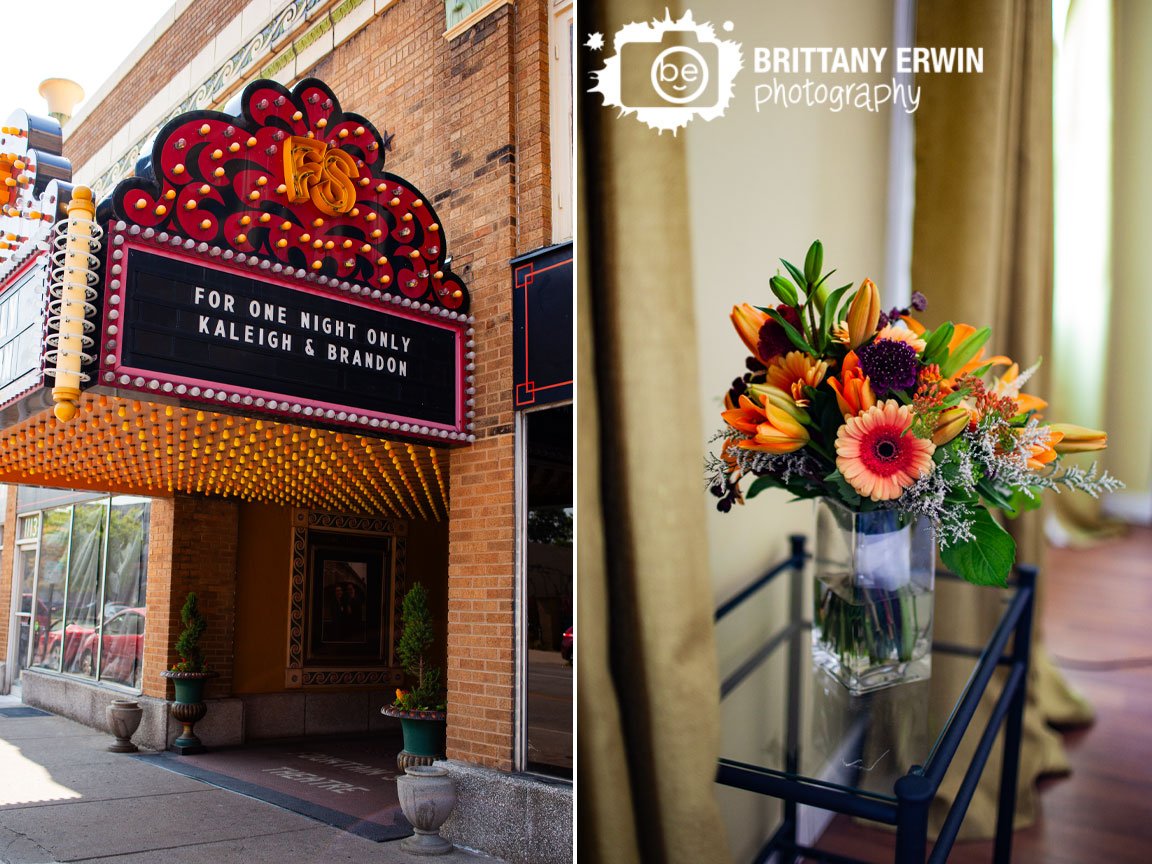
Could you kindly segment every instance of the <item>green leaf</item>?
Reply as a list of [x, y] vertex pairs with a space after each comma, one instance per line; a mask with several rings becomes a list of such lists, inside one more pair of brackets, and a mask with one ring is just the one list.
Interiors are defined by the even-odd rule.
[[972, 529], [973, 539], [962, 543], [955, 543], [941, 550], [941, 558], [946, 566], [969, 582], [979, 585], [1006, 587], [1009, 573], [1015, 560], [1016, 544], [1012, 537], [996, 522], [985, 508], [978, 506], [972, 510]]
[[766, 312], [773, 320], [780, 324], [794, 345], [801, 350], [813, 356], [816, 356], [816, 352], [799, 331], [784, 318], [778, 310], [769, 308]]
[[863, 499], [847, 481], [837, 468], [828, 474], [823, 480], [832, 485], [838, 492], [842, 501], [851, 508], [859, 509]]
[[1042, 489], [1038, 487], [1031, 487], [1032, 494], [1030, 497], [1024, 489], [1018, 489], [1014, 491], [1011, 500], [1012, 506], [1018, 516], [1021, 513], [1035, 510], [1041, 507], [1043, 502], [1041, 496]]
[[[836, 311], [836, 323], [842, 322], [846, 317], [848, 308], [850, 308], [850, 304], [844, 304]], [[844, 291], [853, 287], [853, 283], [849, 283], [836, 291], [840, 292]]]
[[768, 475], [764, 475], [757, 478], [750, 486], [744, 496], [746, 500], [754, 497], [766, 489], [779, 488], [789, 492], [796, 499], [809, 499], [824, 494], [822, 490], [795, 484], [785, 484], [777, 478]]
[[817, 289], [821, 288], [824, 284], [837, 270], [833, 269], [822, 275], [818, 282], [816, 283], [815, 288]]
[[941, 359], [954, 332], [954, 325], [950, 322], [946, 322], [930, 334], [925, 336], [926, 340], [926, 345], [921, 358], [925, 364], [938, 363]]
[[798, 298], [796, 289], [792, 282], [785, 278], [777, 275], [770, 278], [770, 285], [771, 289], [778, 299], [788, 306], [796, 306]]
[[782, 263], [792, 276], [798, 286], [807, 286], [807, 281], [803, 273], [796, 267], [789, 262], [783, 259], [780, 259]]
[[991, 327], [984, 327], [974, 333], [962, 342], [949, 355], [946, 361], [941, 364], [941, 372], [944, 377], [951, 377], [961, 368], [975, 356], [991, 335]]
[[828, 335], [833, 324], [837, 308], [843, 297], [845, 292], [851, 287], [851, 282], [849, 284], [838, 289], [830, 294], [824, 304], [821, 322], [821, 327], [823, 334]]
[[771, 476], [760, 476], [749, 487], [744, 496], [746, 500], [754, 498], [764, 490], [772, 488], [783, 488], [784, 485]]
[[981, 496], [989, 505], [1004, 510], [1009, 517], [1017, 515], [1010, 495], [996, 486], [986, 478], [982, 478], [977, 485], [977, 490]]

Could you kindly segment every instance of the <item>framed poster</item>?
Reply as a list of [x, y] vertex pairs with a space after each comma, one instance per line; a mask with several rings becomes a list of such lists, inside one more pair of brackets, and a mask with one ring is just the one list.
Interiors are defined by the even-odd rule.
[[309, 532], [309, 546], [306, 665], [351, 662], [388, 662], [388, 607], [393, 579], [391, 569], [391, 537], [321, 532]]

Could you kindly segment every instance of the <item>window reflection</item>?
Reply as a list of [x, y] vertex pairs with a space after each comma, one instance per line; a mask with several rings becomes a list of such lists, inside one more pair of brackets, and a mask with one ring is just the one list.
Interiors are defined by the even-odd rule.
[[60, 623], [65, 604], [68, 545], [72, 507], [61, 507], [44, 513], [41, 535], [41, 550], [39, 574], [36, 583], [36, 608], [32, 623], [32, 666], [59, 669], [60, 646], [59, 641]]
[[35, 583], [36, 615], [30, 615], [31, 666], [139, 688], [145, 630], [146, 571], [149, 499], [123, 496], [88, 501], [44, 511], [38, 565], [33, 545], [20, 548], [18, 559], [23, 584], [28, 584], [27, 606]]
[[121, 496], [112, 499], [109, 520], [105, 595], [104, 606], [105, 620], [101, 659], [101, 679], [115, 681], [138, 688], [143, 659], [149, 506], [146, 499]]
[[100, 615], [100, 566], [103, 555], [103, 539], [106, 502], [78, 504], [74, 509], [72, 534], [70, 548], [70, 575], [63, 641], [64, 670], [91, 678], [95, 677], [98, 652], [95, 637]]
[[527, 768], [569, 778], [572, 774], [573, 619], [572, 615], [573, 579], [572, 409], [570, 405], [525, 414], [527, 445], [527, 527], [525, 630], [527, 661], [527, 709], [526, 726]]

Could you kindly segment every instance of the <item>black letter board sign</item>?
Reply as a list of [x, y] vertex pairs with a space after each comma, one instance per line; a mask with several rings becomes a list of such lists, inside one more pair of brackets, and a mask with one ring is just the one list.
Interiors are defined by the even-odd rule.
[[539, 250], [513, 260], [513, 297], [514, 407], [519, 409], [572, 399], [573, 366], [572, 315], [573, 296], [572, 247], [571, 242]]
[[136, 239], [120, 246], [119, 277], [110, 279], [104, 311], [108, 339], [102, 358], [101, 382], [160, 392], [218, 405], [234, 405], [298, 418], [453, 440], [464, 439], [464, 316], [410, 308], [343, 291], [269, 273], [267, 263], [247, 268], [167, 249], [146, 248]]

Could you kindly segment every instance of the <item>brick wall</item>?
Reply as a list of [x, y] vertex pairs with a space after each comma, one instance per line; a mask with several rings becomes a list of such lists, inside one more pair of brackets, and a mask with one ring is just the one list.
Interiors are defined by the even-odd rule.
[[143, 692], [147, 695], [165, 698], [168, 682], [160, 674], [179, 659], [173, 645], [182, 628], [180, 612], [189, 590], [197, 592], [200, 609], [208, 623], [201, 645], [207, 664], [220, 675], [208, 683], [205, 696], [212, 698], [230, 695], [232, 691], [236, 596], [238, 509], [236, 502], [215, 498], [179, 496], [172, 499], [153, 499], [149, 542], [147, 612]]
[[171, 80], [229, 22], [244, 9], [249, 0], [200, 0], [188, 4], [185, 10], [151, 47], [144, 57], [132, 68], [93, 112], [82, 120], [76, 128], [68, 130], [64, 151], [74, 167], [82, 166]]
[[[453, 41], [444, 40], [444, 5], [428, 0], [398, 0], [307, 73], [328, 82], [345, 109], [361, 113], [395, 136], [386, 168], [412, 181], [433, 203], [444, 227], [453, 269], [469, 286], [476, 323], [476, 445], [451, 451], [449, 462], [452, 497], [450, 513], [448, 647], [449, 757], [503, 769], [513, 768], [515, 671], [515, 514], [512, 361], [511, 257], [551, 243], [548, 77], [548, 14], [545, 0], [528, 0], [503, 6]], [[81, 165], [143, 101], [133, 96], [126, 77], [124, 110], [103, 104], [71, 135], [66, 154]], [[199, 7], [214, 6], [213, 27], [228, 19], [218, 11], [234, 3], [193, 4], [164, 39], [177, 29], [191, 40], [169, 67], [162, 38], [129, 75], [150, 75], [152, 90], [206, 43], [184, 20]], [[150, 578], [148, 651], [160, 651], [178, 632], [175, 619], [193, 568], [177, 554], [172, 561], [171, 617], [164, 624], [160, 594], [154, 616], [152, 590], [165, 580]], [[212, 619], [222, 645], [230, 644], [232, 607], [224, 596], [234, 584], [221, 564], [212, 576], [228, 621]], [[159, 671], [173, 658], [156, 654], [145, 664], [146, 693], [163, 693]], [[173, 525], [180, 526], [194, 505], [176, 498]], [[235, 559], [234, 516], [231, 552], [219, 557], [214, 538], [207, 546], [219, 560]], [[224, 693], [231, 680], [220, 679], [213, 689]], [[213, 528], [226, 535], [226, 523]]]
[[14, 562], [16, 546], [16, 528], [17, 487], [11, 485], [8, 492], [7, 507], [0, 516], [3, 520], [4, 541], [3, 548], [0, 552], [0, 662], [12, 659], [7, 657], [9, 632], [11, 621], [11, 608]]
[[153, 499], [150, 506], [147, 567], [147, 589], [145, 598], [146, 620], [141, 686], [144, 695], [165, 699], [168, 682], [159, 674], [170, 666], [169, 658], [174, 637], [170, 624], [172, 552], [175, 511], [175, 499]]
[[549, 23], [547, 2], [518, 3], [514, 51], [514, 73], [518, 177], [518, 235], [516, 247], [517, 256], [552, 243], [549, 75]]
[[448, 757], [507, 770], [513, 768], [515, 671], [515, 510], [512, 382], [511, 257], [550, 242], [546, 6], [538, 0], [505, 6], [450, 43], [444, 41], [442, 9], [407, 0], [393, 5], [310, 73], [330, 84], [344, 108], [360, 112], [396, 136], [387, 168], [409, 179], [431, 198], [444, 225], [454, 268], [468, 283], [476, 325], [476, 445], [450, 452], [451, 495], [449, 545], [448, 680]]

